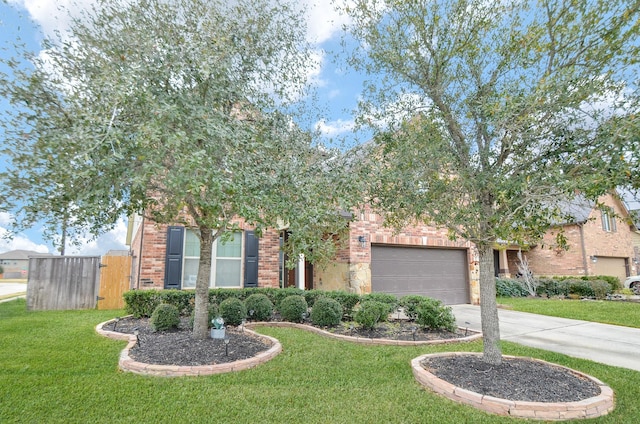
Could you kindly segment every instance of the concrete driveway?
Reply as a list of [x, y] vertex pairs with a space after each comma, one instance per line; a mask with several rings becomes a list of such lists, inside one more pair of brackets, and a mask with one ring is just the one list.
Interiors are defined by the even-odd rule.
[[2, 282], [0, 279], [0, 301], [13, 298], [14, 296], [18, 296], [25, 295], [27, 288], [27, 284], [19, 282]]
[[[640, 372], [640, 329], [546, 316], [509, 310], [499, 309], [500, 331], [501, 339], [532, 347], [561, 353], [574, 357], [587, 359], [609, 365], [627, 368]], [[467, 305], [451, 305], [459, 326], [481, 331], [480, 306]]]

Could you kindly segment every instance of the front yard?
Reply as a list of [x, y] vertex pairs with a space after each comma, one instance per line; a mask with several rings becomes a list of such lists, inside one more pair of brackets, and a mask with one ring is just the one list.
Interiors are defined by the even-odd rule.
[[640, 328], [640, 303], [625, 302], [619, 301], [554, 299], [507, 297], [501, 297], [497, 299], [498, 304], [507, 305], [517, 311], [533, 313], [544, 315], [603, 323], [617, 325]]
[[[95, 423], [197, 422], [236, 423], [376, 423], [461, 422], [514, 423], [514, 418], [493, 416], [449, 401], [421, 389], [412, 376], [409, 361], [421, 354], [444, 351], [481, 351], [481, 342], [425, 347], [367, 346], [332, 340], [300, 330], [280, 328], [263, 328], [259, 331], [275, 337], [283, 344], [283, 352], [273, 360], [252, 370], [206, 377], [180, 378], [156, 378], [124, 373], [117, 369], [118, 356], [125, 343], [101, 337], [93, 331], [96, 324], [124, 313], [121, 311], [70, 311], [26, 312], [24, 299], [0, 304], [0, 422]], [[633, 422], [640, 414], [640, 373], [504, 342], [504, 353], [539, 358], [585, 372], [608, 383], [616, 393], [616, 409], [612, 414], [590, 422]]]

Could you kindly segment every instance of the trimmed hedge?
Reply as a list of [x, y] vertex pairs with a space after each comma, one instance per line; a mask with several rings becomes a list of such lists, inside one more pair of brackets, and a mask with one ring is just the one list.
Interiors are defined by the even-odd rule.
[[378, 322], [385, 321], [389, 311], [389, 305], [383, 302], [371, 300], [361, 302], [359, 309], [354, 313], [354, 321], [364, 328], [367, 329], [373, 329]]
[[225, 325], [229, 325], [236, 326], [240, 325], [245, 318], [246, 320], [247, 313], [245, 305], [243, 301], [238, 298], [234, 297], [229, 297], [222, 301], [219, 306], [219, 311], [220, 315], [224, 320]]
[[256, 321], [266, 321], [270, 320], [273, 310], [273, 304], [265, 294], [259, 293], [255, 293], [246, 298], [245, 302], [246, 308], [248, 315], [249, 320]]
[[456, 322], [451, 307], [446, 306], [440, 301], [435, 299], [427, 298], [418, 305], [416, 323], [424, 329], [439, 330], [444, 329], [452, 332], [456, 330]]
[[327, 297], [318, 297], [316, 300], [312, 308], [310, 316], [312, 323], [319, 326], [335, 326], [340, 324], [343, 315], [342, 310], [343, 311], [341, 304], [334, 299]]
[[528, 291], [525, 289], [519, 281], [514, 279], [500, 278], [496, 278], [496, 295], [499, 297], [525, 297], [529, 295]]
[[180, 322], [180, 316], [178, 308], [173, 305], [164, 303], [157, 306], [154, 310], [149, 321], [151, 328], [155, 331], [165, 331], [177, 327]]
[[293, 295], [284, 299], [280, 304], [280, 313], [283, 320], [291, 322], [302, 322], [307, 313], [308, 305], [304, 297], [300, 295]]

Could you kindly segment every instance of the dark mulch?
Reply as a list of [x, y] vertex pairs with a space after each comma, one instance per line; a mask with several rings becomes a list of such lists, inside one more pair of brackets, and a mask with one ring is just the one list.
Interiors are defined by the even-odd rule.
[[[187, 319], [183, 319], [176, 330], [154, 332], [150, 327], [147, 319], [122, 318], [116, 325], [115, 331], [132, 334], [137, 327], [139, 334], [139, 345], [131, 349], [128, 356], [139, 362], [162, 365], [169, 365], [190, 366], [218, 364], [232, 362], [253, 357], [271, 347], [271, 343], [239, 329], [228, 327], [225, 332], [229, 339], [229, 343], [225, 347], [224, 340], [208, 338], [203, 340], [193, 338]], [[103, 329], [113, 331], [113, 324], [109, 324]]]
[[[599, 394], [601, 389], [594, 383], [564, 369], [525, 359], [504, 359], [501, 366], [490, 366], [477, 356], [470, 356], [433, 358], [423, 362], [425, 369], [451, 384], [482, 394], [516, 401], [558, 402], [579, 401]], [[135, 328], [139, 330], [140, 345], [131, 349], [129, 355], [137, 361], [151, 364], [192, 366], [225, 363], [252, 357], [270, 348], [271, 344], [244, 331], [240, 328], [226, 327], [230, 341], [225, 352], [224, 340], [208, 338], [204, 340], [193, 339], [187, 319], [183, 319], [178, 329], [170, 331], [152, 332], [147, 319], [121, 318], [117, 325], [109, 324], [103, 329], [132, 334]], [[365, 330], [349, 323], [324, 329], [334, 333], [366, 338], [381, 338], [397, 340], [432, 340], [464, 337], [466, 332], [462, 329], [454, 333], [419, 330], [414, 323], [400, 320], [379, 324], [372, 330]]]
[[459, 387], [481, 394], [514, 401], [549, 402], [569, 402], [583, 400], [600, 394], [600, 387], [592, 381], [564, 369], [524, 358], [504, 358], [501, 365], [495, 366], [485, 363], [481, 357], [473, 355], [431, 358], [421, 362], [424, 368], [441, 379]]

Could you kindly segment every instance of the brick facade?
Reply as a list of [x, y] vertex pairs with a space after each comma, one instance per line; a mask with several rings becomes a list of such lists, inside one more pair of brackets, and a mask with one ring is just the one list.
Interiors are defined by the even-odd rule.
[[[597, 274], [597, 259], [594, 263], [593, 258], [618, 258], [627, 262], [631, 274], [638, 273], [639, 269], [633, 260], [635, 256], [633, 240], [638, 238], [638, 234], [633, 226], [627, 222], [628, 213], [622, 204], [611, 195], [606, 195], [598, 200], [613, 210], [616, 216], [616, 231], [604, 231], [603, 226], [601, 212], [597, 207], [592, 210], [586, 222], [564, 225], [562, 228], [568, 244], [568, 250], [557, 249], [555, 238], [560, 228], [551, 229], [544, 237], [542, 241], [529, 251], [523, 252], [528, 260], [530, 268], [535, 275], [542, 276], [585, 276]], [[517, 271], [517, 264], [514, 252], [509, 252], [509, 270], [513, 276]]]

